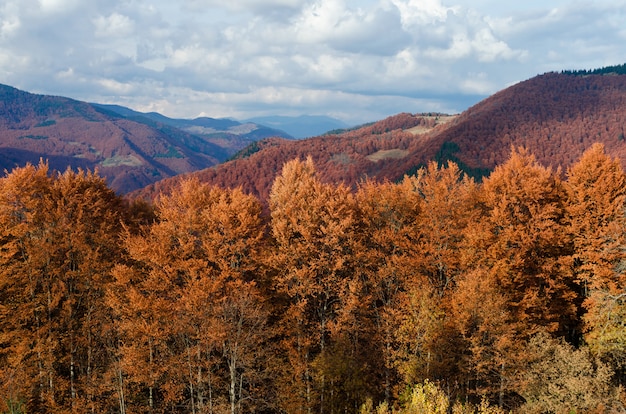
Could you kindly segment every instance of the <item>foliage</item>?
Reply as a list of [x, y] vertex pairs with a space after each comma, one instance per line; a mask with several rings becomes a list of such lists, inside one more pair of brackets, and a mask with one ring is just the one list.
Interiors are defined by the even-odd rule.
[[616, 65], [604, 67], [596, 69], [588, 70], [565, 70], [561, 72], [562, 74], [576, 76], [602, 75], [622, 75], [626, 74], [626, 63], [621, 65]]
[[374, 409], [371, 399], [368, 399], [360, 408], [359, 414], [446, 414], [451, 412], [453, 414], [503, 414], [506, 412], [498, 407], [490, 405], [488, 401], [483, 398], [480, 403], [476, 406], [470, 403], [452, 402], [442, 389], [438, 385], [427, 380], [407, 389], [405, 393], [401, 398], [401, 407], [397, 409], [391, 409], [385, 401]]
[[46, 163], [17, 168], [0, 180], [0, 412], [280, 413], [394, 413], [611, 412], [623, 410], [622, 393], [626, 357], [624, 253], [626, 179], [618, 162], [605, 155], [603, 146], [592, 146], [565, 174], [542, 166], [528, 150], [517, 149], [480, 184], [465, 176], [458, 165], [433, 162], [399, 182], [366, 180], [354, 188], [324, 181], [312, 158], [287, 162], [272, 185], [268, 207], [241, 189], [218, 188], [190, 177], [152, 204], [126, 202], [117, 196], [97, 173], [81, 171], [51, 172]]
[[534, 336], [529, 342], [529, 359], [527, 368], [522, 372], [521, 393], [526, 402], [521, 408], [522, 413], [546, 413], [599, 412], [623, 409], [614, 395], [615, 391], [610, 383], [612, 372], [608, 366], [600, 362], [594, 362], [589, 351], [585, 346], [577, 350], [562, 340], [556, 340], [543, 332]]
[[154, 155], [155, 158], [184, 158], [184, 154], [183, 156], [175, 147], [171, 146], [168, 149], [167, 153], [157, 154]]
[[456, 153], [460, 152], [460, 148], [458, 144], [454, 142], [448, 141], [444, 142], [439, 150], [435, 155], [435, 161], [440, 165], [444, 165], [451, 161], [457, 165], [464, 173], [480, 182], [483, 177], [488, 176], [491, 171], [489, 168], [474, 168], [469, 166], [459, 159]]

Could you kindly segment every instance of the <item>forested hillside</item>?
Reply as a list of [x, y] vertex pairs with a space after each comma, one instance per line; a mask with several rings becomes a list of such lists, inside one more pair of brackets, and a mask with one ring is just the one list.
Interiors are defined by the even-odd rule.
[[624, 256], [626, 177], [619, 160], [606, 155], [604, 146], [596, 143], [563, 173], [540, 164], [528, 150], [516, 149], [480, 183], [464, 175], [456, 164], [432, 162], [398, 182], [366, 180], [353, 189], [322, 180], [313, 159], [287, 161], [271, 184], [266, 214], [259, 199], [242, 191], [213, 187], [190, 177], [150, 206], [139, 202], [131, 204], [116, 196], [97, 175], [83, 172], [50, 173], [46, 164], [15, 169], [0, 184], [0, 412], [230, 413], [469, 413], [614, 412], [624, 410], [626, 346]]
[[[201, 181], [231, 188], [241, 187], [266, 201], [272, 183], [283, 163], [291, 159], [311, 156], [317, 165], [321, 180], [328, 183], [344, 183], [354, 188], [364, 178], [399, 180], [407, 173], [412, 174], [420, 167], [434, 160], [440, 163], [453, 160], [467, 173], [478, 179], [506, 160], [512, 146], [523, 146], [533, 153], [542, 164], [565, 169], [573, 164], [589, 146], [596, 142], [603, 143], [608, 154], [621, 160], [626, 166], [626, 142], [624, 136], [626, 121], [626, 75], [613, 71], [608, 74], [599, 74], [575, 76], [563, 73], [549, 73], [521, 82], [495, 94], [455, 117], [448, 117], [441, 114], [400, 114], [356, 130], [294, 142], [272, 140], [255, 146], [258, 152], [248, 151], [248, 157], [194, 173]], [[150, 185], [137, 195], [150, 200], [161, 192], [167, 192], [179, 182], [179, 177]]]
[[[255, 194], [266, 204], [272, 183], [281, 170], [283, 163], [295, 158], [304, 159], [310, 155], [315, 162], [321, 181], [328, 183], [344, 183], [351, 187], [366, 177], [398, 179], [398, 163], [406, 164], [406, 158], [412, 154], [422, 160], [413, 165], [413, 173], [420, 162], [426, 162], [438, 151], [413, 153], [411, 149], [417, 143], [427, 143], [429, 135], [446, 127], [453, 117], [442, 114], [417, 114], [401, 113], [370, 125], [336, 135], [328, 135], [296, 141], [272, 138], [256, 143], [230, 161], [212, 168], [199, 171], [194, 174], [200, 181], [217, 185], [224, 188], [234, 188], [241, 187], [246, 193]], [[168, 180], [162, 180], [132, 194], [131, 197], [152, 200], [161, 192], [167, 193], [189, 176], [181, 176]]]
[[200, 118], [192, 120], [171, 119], [155, 113], [143, 114], [120, 106], [91, 104], [63, 97], [33, 94], [0, 84], [0, 171], [8, 170], [44, 159], [52, 169], [63, 171], [67, 168], [97, 169], [104, 176], [111, 187], [121, 194], [136, 190], [156, 181], [183, 173], [200, 170], [223, 162], [236, 152], [250, 143], [269, 136], [288, 136], [283, 132], [249, 123], [244, 125], [235, 121]]

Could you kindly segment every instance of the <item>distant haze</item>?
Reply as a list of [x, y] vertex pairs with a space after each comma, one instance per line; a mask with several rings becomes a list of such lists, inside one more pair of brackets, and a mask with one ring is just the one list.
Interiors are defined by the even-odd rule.
[[265, 117], [257, 117], [246, 120], [246, 122], [252, 122], [284, 131], [293, 137], [298, 139], [321, 135], [329, 131], [339, 129], [344, 129], [352, 126], [334, 118], [323, 116], [302, 116], [296, 117], [274, 116], [269, 116]]

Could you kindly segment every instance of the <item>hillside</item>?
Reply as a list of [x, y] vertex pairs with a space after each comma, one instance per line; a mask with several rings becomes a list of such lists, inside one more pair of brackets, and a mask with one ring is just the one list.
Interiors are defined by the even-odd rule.
[[224, 129], [240, 128], [237, 133], [207, 127], [208, 119], [190, 120], [173, 120], [157, 114], [143, 115], [127, 108], [90, 104], [62, 97], [31, 94], [5, 85], [0, 85], [0, 169], [7, 170], [30, 163], [38, 163], [40, 159], [46, 160], [52, 169], [63, 171], [68, 168], [98, 169], [99, 173], [107, 178], [108, 184], [117, 192], [126, 193], [163, 179], [213, 166], [227, 159], [235, 152], [255, 140], [285, 133], [254, 125], [245, 125], [232, 121]]
[[564, 74], [548, 73], [520, 83], [504, 90], [483, 101], [466, 111], [446, 130], [436, 137], [435, 141], [441, 145], [446, 142], [453, 142], [459, 147], [456, 156], [470, 167], [492, 169], [508, 157], [511, 145], [527, 147], [543, 165], [568, 167], [579, 158], [581, 154], [595, 142], [603, 143], [608, 154], [621, 160], [626, 166], [626, 144], [624, 140], [624, 130], [626, 126], [626, 75], [605, 75], [575, 76]]
[[[193, 119], [182, 119], [170, 118], [156, 112], [144, 113], [117, 105], [92, 104], [100, 108], [111, 111], [128, 119], [152, 126], [160, 125], [172, 127], [201, 138], [222, 148], [229, 157], [254, 142], [269, 137], [275, 137], [292, 138], [292, 136], [282, 130], [265, 126], [253, 121], [239, 122], [235, 120], [226, 118], [218, 119], [207, 117], [201, 117]], [[226, 161], [224, 157], [220, 162]]]
[[[311, 155], [323, 180], [329, 182], [342, 182], [353, 184], [366, 176], [394, 178], [387, 173], [400, 159], [409, 155], [409, 148], [412, 142], [423, 139], [431, 133], [447, 125], [439, 120], [440, 116], [414, 115], [404, 113], [362, 128], [337, 135], [328, 135], [297, 141], [286, 140], [275, 138], [261, 141], [241, 152], [239, 157], [213, 168], [206, 169], [195, 173], [201, 181], [208, 182], [224, 187], [242, 187], [245, 191], [256, 195], [263, 199], [267, 198], [273, 180], [285, 162], [295, 158], [302, 158]], [[167, 193], [182, 177], [178, 177], [171, 180], [165, 180], [149, 186], [131, 196], [149, 199], [161, 192]], [[415, 133], [415, 127], [423, 128], [428, 132]]]
[[[194, 174], [203, 181], [226, 187], [241, 186], [244, 190], [266, 199], [275, 176], [287, 160], [312, 156], [322, 180], [329, 182], [343, 182], [352, 187], [365, 178], [397, 180], [415, 171], [430, 160], [452, 160], [458, 163], [465, 172], [477, 178], [487, 175], [497, 164], [506, 161], [512, 146], [524, 146], [536, 155], [539, 162], [545, 165], [567, 168], [588, 148], [595, 142], [603, 143], [609, 156], [618, 157], [626, 165], [626, 144], [624, 140], [624, 127], [626, 123], [626, 75], [600, 75], [574, 76], [570, 74], [547, 73], [509, 87], [482, 101], [456, 117], [448, 117], [441, 114], [400, 114], [362, 128], [336, 135], [321, 136], [301, 141], [269, 140], [257, 144], [246, 152], [244, 157]], [[167, 193], [180, 177], [154, 184], [133, 195], [150, 199], [160, 192]]]

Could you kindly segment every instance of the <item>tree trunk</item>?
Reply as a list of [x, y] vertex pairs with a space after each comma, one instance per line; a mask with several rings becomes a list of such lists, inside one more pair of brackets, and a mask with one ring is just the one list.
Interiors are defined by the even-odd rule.
[[505, 387], [504, 382], [504, 373], [505, 365], [504, 360], [501, 364], [500, 379], [499, 400], [499, 407], [503, 409], [504, 401], [504, 391]]

